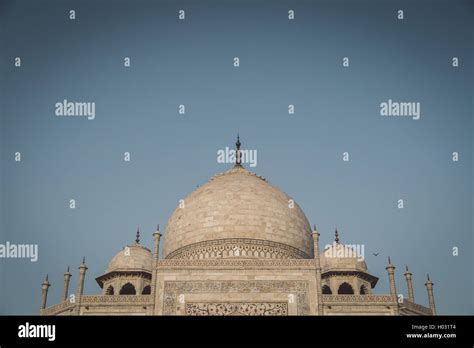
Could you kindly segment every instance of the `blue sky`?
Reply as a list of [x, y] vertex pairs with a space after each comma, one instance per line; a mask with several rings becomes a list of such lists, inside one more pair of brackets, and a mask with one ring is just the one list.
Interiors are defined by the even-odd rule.
[[[178, 202], [213, 175], [230, 167], [217, 162], [217, 150], [233, 146], [238, 131], [244, 148], [258, 150], [258, 166], [250, 168], [293, 197], [320, 231], [322, 246], [333, 241], [334, 228], [338, 226], [343, 243], [364, 243], [369, 271], [380, 278], [375, 293], [389, 293], [385, 259], [389, 254], [396, 267], [397, 290], [406, 294], [403, 272], [406, 263], [412, 270], [417, 303], [428, 304], [424, 284], [428, 271], [433, 281], [438, 310], [441, 314], [473, 314], [472, 136], [473, 132], [472, 6], [466, 1], [206, 1], [114, 1], [110, 3], [89, 1], [4, 1], [0, 4], [1, 42], [1, 131], [0, 242], [31, 243], [39, 245], [39, 261], [0, 259], [0, 314], [38, 314], [42, 280], [47, 272], [51, 283], [49, 304], [58, 303], [62, 290], [62, 275], [69, 264], [73, 271], [72, 290], [78, 278], [77, 267], [85, 254], [88, 266], [85, 293], [100, 293], [94, 278], [102, 274], [115, 253], [134, 240], [136, 228], [140, 225], [143, 243], [152, 246], [152, 234], [158, 222], [163, 226]], [[380, 117], [380, 103], [389, 100], [421, 103], [421, 120]], [[63, 100], [96, 102], [96, 119], [56, 117], [54, 104]], [[186, 21], [177, 20], [177, 10], [186, 9]], [[70, 21], [67, 16], [69, 9], [76, 9], [76, 20]], [[405, 10], [405, 20], [397, 21], [396, 10]], [[123, 68], [123, 57], [131, 57], [131, 68]], [[295, 21], [287, 20], [288, 9], [295, 9]], [[342, 67], [342, 57], [350, 57], [350, 68]], [[15, 56], [23, 59], [20, 69], [13, 66]], [[287, 115], [288, 104], [295, 104], [295, 115]], [[452, 68], [451, 59], [459, 56], [460, 67]], [[342, 152], [350, 152], [350, 162], [342, 162]], [[14, 152], [22, 152], [22, 162], [14, 162]], [[123, 162], [123, 152], [131, 152], [131, 162]], [[186, 115], [178, 115], [179, 104], [186, 105]], [[240, 57], [240, 68], [233, 67], [233, 57]], [[453, 151], [460, 153], [460, 161], [451, 161]], [[77, 207], [69, 210], [69, 199], [76, 199]], [[397, 200], [404, 199], [405, 209], [397, 209]], [[451, 255], [454, 246], [459, 247], [459, 257]]]

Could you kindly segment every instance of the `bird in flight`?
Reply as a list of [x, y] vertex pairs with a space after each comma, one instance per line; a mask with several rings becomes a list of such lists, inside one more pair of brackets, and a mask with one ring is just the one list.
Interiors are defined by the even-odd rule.
[[373, 253], [374, 256], [378, 256], [380, 254], [378, 253]]

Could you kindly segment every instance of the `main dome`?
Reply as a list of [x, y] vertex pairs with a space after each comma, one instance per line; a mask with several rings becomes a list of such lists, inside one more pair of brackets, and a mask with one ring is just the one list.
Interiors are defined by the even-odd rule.
[[169, 258], [181, 258], [192, 259], [237, 257], [242, 258], [313, 258], [313, 245], [310, 226], [306, 216], [297, 204], [292, 205], [289, 196], [268, 183], [265, 179], [236, 164], [231, 170], [213, 177], [210, 181], [197, 189], [188, 196], [181, 207], [177, 207], [167, 222], [164, 244], [164, 257]]

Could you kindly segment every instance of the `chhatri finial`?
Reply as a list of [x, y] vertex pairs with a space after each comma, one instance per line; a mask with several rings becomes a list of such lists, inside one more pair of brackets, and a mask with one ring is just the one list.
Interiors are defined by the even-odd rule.
[[406, 265], [406, 272], [409, 272], [408, 265]]
[[427, 276], [427, 280], [430, 281], [430, 278], [428, 273]]
[[46, 274], [45, 281], [47, 284], [48, 282], [48, 274]]
[[316, 225], [314, 223], [313, 227], [313, 231], [317, 231]]
[[388, 264], [391, 265], [391, 260], [389, 255], [388, 258]]
[[140, 241], [140, 233], [139, 228], [137, 228], [136, 237], [135, 243], [136, 242], [138, 245]]
[[335, 233], [335, 242], [338, 243], [339, 243], [339, 235], [337, 227], [336, 226]]
[[159, 224], [157, 224], [157, 228], [156, 231], [159, 231], [160, 229]]
[[237, 140], [235, 146], [236, 144], [236, 161], [235, 165], [237, 166], [241, 166], [241, 157], [240, 146], [241, 146], [239, 134], [237, 136]]
[[68, 265], [67, 269], [67, 273], [71, 272], [70, 271], [70, 266]]

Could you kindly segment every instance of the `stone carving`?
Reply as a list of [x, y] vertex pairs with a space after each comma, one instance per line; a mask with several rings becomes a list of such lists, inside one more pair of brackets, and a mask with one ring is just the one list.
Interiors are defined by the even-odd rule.
[[99, 295], [86, 295], [82, 297], [81, 302], [83, 305], [87, 304], [104, 303], [102, 304], [111, 303], [120, 303], [143, 304], [147, 304], [153, 301], [152, 300], [151, 295], [105, 295], [107, 296]]
[[250, 269], [254, 268], [261, 269], [276, 267], [280, 268], [295, 269], [300, 269], [303, 267], [316, 270], [316, 263], [315, 259], [205, 259], [199, 260], [177, 259], [162, 259], [157, 261], [157, 267], [159, 268], [180, 269], [185, 268], [204, 269], [217, 268], [221, 269], [238, 268]]
[[42, 310], [41, 315], [56, 315], [70, 309], [74, 308], [77, 305], [68, 299], [66, 300]]
[[203, 293], [221, 293], [225, 296], [226, 293], [275, 293], [296, 294], [295, 298], [297, 310], [297, 315], [309, 315], [310, 311], [309, 304], [309, 284], [305, 281], [273, 281], [259, 280], [239, 281], [165, 281], [164, 286], [163, 315], [176, 315], [177, 299], [178, 294]]
[[271, 303], [253, 303], [235, 302], [233, 303], [186, 303], [186, 315], [195, 316], [232, 316], [236, 315], [247, 316], [284, 316], [288, 315], [288, 303], [283, 302]]
[[361, 302], [365, 303], [369, 302], [373, 302], [381, 304], [386, 304], [388, 305], [393, 304], [394, 301], [391, 295], [372, 295], [322, 295], [322, 299], [323, 303], [357, 303]]
[[311, 258], [307, 254], [296, 248], [280, 243], [265, 240], [237, 238], [231, 239], [223, 239], [200, 242], [185, 246], [169, 254], [166, 259], [185, 259], [192, 260], [207, 259], [244, 258], [256, 258], [279, 259], [292, 259]]
[[403, 303], [403, 307], [405, 307], [410, 310], [415, 312], [419, 312], [424, 314], [427, 315], [432, 315], [432, 311], [431, 309], [416, 303], [411, 302], [406, 299], [404, 299]]

